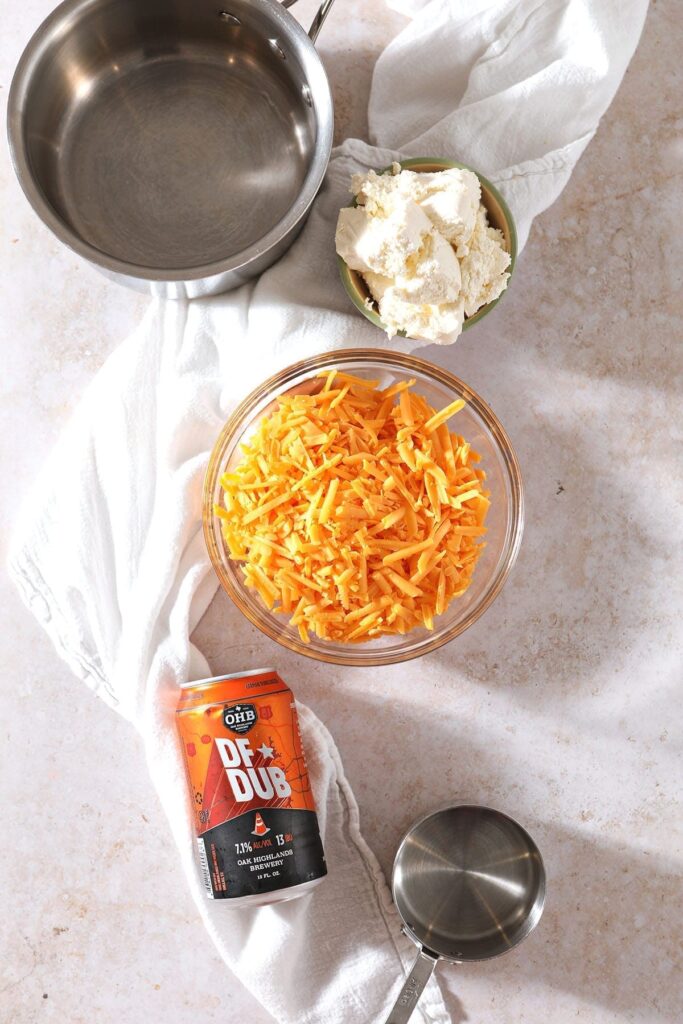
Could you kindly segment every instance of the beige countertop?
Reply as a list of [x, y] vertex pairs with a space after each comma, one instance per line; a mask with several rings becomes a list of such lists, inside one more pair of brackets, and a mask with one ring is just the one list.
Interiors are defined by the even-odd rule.
[[[683, 7], [674, 0], [653, 0], [642, 40], [616, 99], [561, 198], [535, 223], [508, 296], [495, 312], [448, 351], [425, 350], [480, 390], [508, 428], [522, 463], [527, 495], [527, 528], [519, 563], [494, 607], [465, 636], [420, 662], [369, 671], [327, 668], [280, 651], [242, 620], [223, 597], [216, 598], [195, 637], [217, 671], [275, 662], [300, 698], [315, 709], [335, 735], [357, 796], [366, 837], [388, 871], [398, 838], [413, 818], [437, 804], [464, 798], [491, 803], [520, 818], [533, 832], [548, 863], [549, 895], [543, 922], [527, 943], [499, 962], [440, 971], [455, 1023], [546, 1024], [550, 1021], [673, 1023], [681, 1018], [681, 532], [682, 234], [683, 123], [680, 110]], [[194, 910], [134, 732], [73, 678], [3, 576], [3, 733], [0, 766], [5, 841], [2, 845], [3, 928], [0, 949], [0, 1018], [16, 1024], [223, 1023], [270, 1020], [223, 966]], [[60, 246], [34, 216], [19, 191], [4, 145], [0, 157], [2, 275], [0, 281], [3, 547], [17, 507], [89, 379], [144, 312], [147, 299], [109, 283]], [[363, 134], [372, 63], [405, 19], [380, 5], [345, 0], [334, 9], [319, 42], [336, 94], [338, 136]], [[52, 6], [45, 0], [28, 0], [5, 19], [0, 39], [0, 97], [6, 98], [14, 64], [31, 31]], [[301, 17], [307, 25], [314, 3], [306, 0]]]

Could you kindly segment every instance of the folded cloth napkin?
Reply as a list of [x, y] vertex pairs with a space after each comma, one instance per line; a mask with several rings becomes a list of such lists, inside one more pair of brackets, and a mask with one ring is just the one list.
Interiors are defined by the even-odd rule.
[[[369, 109], [372, 146], [352, 139], [335, 151], [323, 189], [302, 234], [286, 256], [254, 283], [228, 295], [189, 304], [154, 302], [139, 329], [112, 355], [89, 388], [21, 514], [9, 564], [24, 597], [74, 671], [137, 727], [144, 739], [150, 773], [167, 814], [196, 904], [225, 962], [277, 1020], [286, 1023], [364, 1024], [383, 1019], [411, 951], [399, 928], [379, 865], [359, 832], [358, 809], [331, 737], [313, 713], [302, 705], [300, 714], [330, 871], [327, 881], [304, 900], [256, 911], [233, 910], [207, 901], [198, 876], [173, 712], [179, 681], [209, 675], [207, 662], [188, 639], [216, 591], [201, 532], [201, 484], [211, 447], [231, 407], [267, 374], [302, 357], [333, 347], [386, 344], [379, 333], [351, 310], [337, 279], [333, 238], [338, 208], [347, 202], [350, 173], [387, 164], [397, 155], [450, 155], [481, 170], [500, 185], [513, 210], [523, 245], [533, 217], [555, 200], [613, 96], [638, 40], [647, 0], [434, 0], [400, 5], [414, 20], [383, 52], [375, 69]], [[445, 1022], [450, 1019], [435, 981], [419, 1005], [422, 1020]]]

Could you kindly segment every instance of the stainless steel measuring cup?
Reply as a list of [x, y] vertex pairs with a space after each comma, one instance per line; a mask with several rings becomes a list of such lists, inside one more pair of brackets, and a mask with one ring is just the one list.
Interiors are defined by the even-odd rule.
[[437, 811], [416, 822], [404, 837], [396, 855], [392, 877], [392, 894], [407, 935], [421, 948], [385, 1024], [406, 1024], [439, 959], [455, 963], [485, 960], [509, 951], [531, 932], [541, 917], [545, 896], [545, 872], [540, 853], [528, 833], [513, 819], [495, 809], [473, 805], [458, 805]]

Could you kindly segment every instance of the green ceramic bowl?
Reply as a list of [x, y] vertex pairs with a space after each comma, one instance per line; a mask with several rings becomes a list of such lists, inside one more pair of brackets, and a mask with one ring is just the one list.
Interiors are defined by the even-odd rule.
[[[510, 254], [512, 260], [508, 269], [511, 276], [514, 270], [517, 253], [517, 238], [515, 224], [508, 206], [499, 191], [483, 176], [473, 168], [458, 162], [440, 158], [420, 157], [399, 161], [401, 168], [424, 172], [435, 172], [451, 168], [471, 169], [478, 177], [481, 185], [481, 200], [486, 209], [490, 225], [500, 230], [503, 235], [506, 249]], [[343, 259], [337, 256], [341, 278], [347, 293], [358, 310], [370, 321], [384, 331], [385, 327], [378, 313], [377, 306], [361, 274], [349, 268]], [[481, 307], [473, 316], [464, 318], [463, 331], [483, 318], [500, 300], [506, 292], [507, 288], [498, 299]], [[392, 167], [387, 167], [378, 173], [389, 173]], [[406, 336], [404, 332], [400, 332], [400, 336]]]

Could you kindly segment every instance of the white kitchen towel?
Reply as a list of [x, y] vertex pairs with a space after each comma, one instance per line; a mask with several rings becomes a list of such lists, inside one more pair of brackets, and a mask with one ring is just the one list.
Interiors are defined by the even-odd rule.
[[[10, 556], [10, 568], [25, 598], [75, 672], [138, 728], [144, 739], [150, 773], [167, 814], [197, 906], [225, 962], [281, 1024], [364, 1024], [381, 1019], [395, 993], [386, 988], [406, 965], [410, 950], [400, 931], [379, 866], [360, 835], [357, 808], [331, 737], [309, 709], [300, 709], [331, 875], [309, 898], [258, 911], [236, 911], [207, 902], [194, 864], [192, 831], [172, 713], [179, 681], [206, 675], [210, 668], [188, 638], [216, 591], [201, 532], [201, 484], [211, 446], [233, 404], [274, 370], [305, 356], [342, 345], [385, 345], [384, 337], [352, 310], [337, 278], [333, 241], [335, 221], [353, 171], [386, 165], [395, 155], [445, 155], [475, 166], [499, 184], [512, 207], [523, 245], [533, 218], [557, 197], [613, 96], [638, 40], [647, 0], [434, 0], [395, 4], [415, 18], [381, 55], [374, 75], [369, 112], [372, 145], [351, 139], [335, 152], [323, 188], [302, 234], [285, 257], [258, 280], [229, 295], [189, 304], [154, 302], [139, 329], [111, 356], [86, 393], [21, 514]], [[445, 1022], [450, 1019], [434, 982], [420, 1005], [422, 1020]]]

